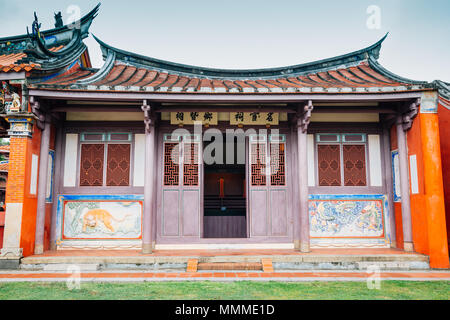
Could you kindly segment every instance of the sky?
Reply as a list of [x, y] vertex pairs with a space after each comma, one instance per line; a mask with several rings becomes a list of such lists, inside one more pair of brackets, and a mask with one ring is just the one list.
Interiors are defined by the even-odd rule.
[[[450, 0], [415, 1], [411, 0], [351, 0], [329, 1], [278, 0], [274, 1], [254, 0], [201, 0], [143, 1], [103, 0], [100, 10], [90, 29], [91, 33], [111, 46], [159, 59], [198, 66], [231, 69], [278, 67], [299, 64], [336, 56], [364, 48], [376, 42], [389, 32], [381, 50], [379, 62], [388, 70], [400, 76], [415, 80], [431, 81], [438, 79], [450, 82]], [[53, 13], [61, 10], [65, 24], [78, 9], [83, 16], [99, 2], [90, 0], [33, 0], [0, 0], [0, 37], [24, 34], [28, 25], [30, 29], [35, 10], [44, 30], [55, 27]], [[89, 49], [93, 66], [100, 68], [103, 62], [98, 43], [90, 36], [85, 42]]]

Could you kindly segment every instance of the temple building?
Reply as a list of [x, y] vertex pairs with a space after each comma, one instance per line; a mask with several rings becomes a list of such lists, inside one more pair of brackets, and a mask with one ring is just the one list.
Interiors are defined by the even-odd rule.
[[449, 268], [448, 232], [450, 216], [450, 84], [442, 81], [414, 81], [398, 76], [387, 70], [377, 62], [384, 38], [363, 49], [332, 58], [285, 67], [245, 70], [217, 69], [193, 66], [160, 60], [120, 49], [121, 43], [108, 44], [95, 37], [102, 51], [104, 63], [100, 69], [93, 68], [84, 40], [98, 11], [99, 5], [75, 23], [66, 26], [59, 21], [53, 30], [41, 31], [36, 15], [29, 34], [0, 39], [1, 126], [10, 138], [10, 148], [3, 241], [0, 257], [0, 267], [18, 267], [21, 258], [61, 250], [139, 250], [144, 255], [160, 250], [233, 249], [284, 249], [305, 253], [323, 248], [337, 250], [355, 248], [370, 250], [388, 248], [428, 255], [431, 268]]

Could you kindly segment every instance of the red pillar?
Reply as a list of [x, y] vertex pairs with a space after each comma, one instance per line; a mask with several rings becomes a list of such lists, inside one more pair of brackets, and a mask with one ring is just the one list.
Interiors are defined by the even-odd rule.
[[450, 268], [448, 250], [444, 200], [443, 182], [440, 143], [438, 117], [437, 113], [420, 113], [421, 134], [424, 168], [424, 176], [426, 203], [426, 210], [428, 225], [428, 233], [430, 264], [432, 268]]
[[3, 243], [0, 253], [0, 265], [14, 265], [5, 260], [16, 261], [18, 267], [18, 260], [23, 256], [33, 255], [35, 242], [36, 204], [37, 178], [37, 160], [39, 156], [40, 140], [40, 131], [34, 128], [34, 118], [28, 114], [16, 114], [5, 117], [10, 124], [9, 136], [10, 134], [10, 148], [9, 171], [6, 189], [6, 211]]

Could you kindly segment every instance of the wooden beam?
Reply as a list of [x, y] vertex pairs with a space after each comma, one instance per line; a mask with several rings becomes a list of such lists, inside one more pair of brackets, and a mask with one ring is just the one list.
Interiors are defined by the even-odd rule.
[[67, 99], [74, 100], [134, 101], [138, 102], [147, 99], [149, 103], [156, 102], [216, 102], [220, 103], [227, 102], [252, 103], [289, 103], [287, 102], [296, 103], [306, 102], [310, 100], [314, 101], [329, 102], [339, 102], [350, 101], [355, 102], [374, 101], [397, 101], [420, 98], [423, 91], [394, 92], [378, 93], [333, 93], [297, 94], [286, 94], [282, 93], [268, 94], [200, 94], [155, 93], [139, 92], [119, 92], [77, 91], [65, 91], [38, 89], [30, 89], [28, 94], [38, 97], [67, 100]]
[[97, 105], [93, 106], [78, 106], [74, 105], [70, 106], [69, 105], [65, 106], [58, 106], [51, 109], [51, 111], [56, 113], [71, 112], [106, 112], [104, 111], [113, 112], [143, 112], [140, 108], [140, 106], [132, 107], [109, 106], [105, 105], [106, 106], [101, 106]]
[[351, 108], [351, 107], [346, 108], [340, 107], [315, 107], [314, 109], [314, 113], [377, 113], [392, 114], [396, 114], [397, 112], [393, 109], [389, 108], [373, 107], [368, 108], [360, 107], [355, 107]]
[[[241, 112], [252, 112], [256, 111], [263, 112], [279, 112], [296, 113], [296, 109], [289, 106], [272, 106], [268, 105], [258, 106], [242, 106], [236, 103], [228, 106], [216, 106], [212, 104], [208, 105], [188, 105], [184, 104], [179, 106], [163, 106], [154, 108], [156, 112], [180, 112], [188, 110], [219, 112], [227, 112], [234, 111], [238, 108]], [[96, 105], [88, 106], [90, 105], [68, 105], [66, 106], [58, 106], [51, 109], [51, 111], [56, 113], [69, 112], [142, 112], [140, 106], [132, 107], [111, 106], [105, 105], [104, 106]], [[395, 110], [391, 108], [365, 107], [315, 107], [314, 113], [375, 113], [396, 114]]]
[[1, 73], [0, 74], [0, 80], [24, 80], [26, 76], [26, 75], [25, 71], [21, 71], [19, 72]]
[[237, 110], [243, 112], [281, 112], [294, 113], [297, 111], [293, 109], [285, 107], [261, 106], [256, 106], [250, 107], [242, 106], [238, 104], [234, 104], [226, 107], [218, 107], [213, 105], [205, 106], [199, 106], [193, 105], [191, 106], [185, 105], [178, 107], [161, 107], [156, 109], [157, 112], [180, 112], [188, 110], [195, 110], [201, 112], [201, 111], [218, 112], [229, 112]]

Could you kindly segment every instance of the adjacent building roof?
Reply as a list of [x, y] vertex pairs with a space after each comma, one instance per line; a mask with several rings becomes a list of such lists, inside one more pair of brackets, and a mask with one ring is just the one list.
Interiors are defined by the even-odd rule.
[[[10, 37], [0, 38], [0, 72], [13, 72], [38, 70], [49, 71], [64, 68], [82, 55], [87, 49], [82, 40], [87, 37], [89, 28], [98, 11], [100, 4], [87, 14], [77, 21], [70, 25], [65, 25], [49, 30], [40, 32], [37, 17], [33, 23], [32, 32], [24, 35]], [[74, 28], [73, 25], [80, 26]]]
[[[30, 71], [33, 69], [40, 69], [41, 65], [37, 63], [29, 62], [23, 62], [28, 55], [24, 52], [17, 52], [19, 53], [4, 54], [0, 56], [0, 72], [11, 72]], [[56, 52], [64, 47], [63, 45], [53, 47], [48, 50]]]

